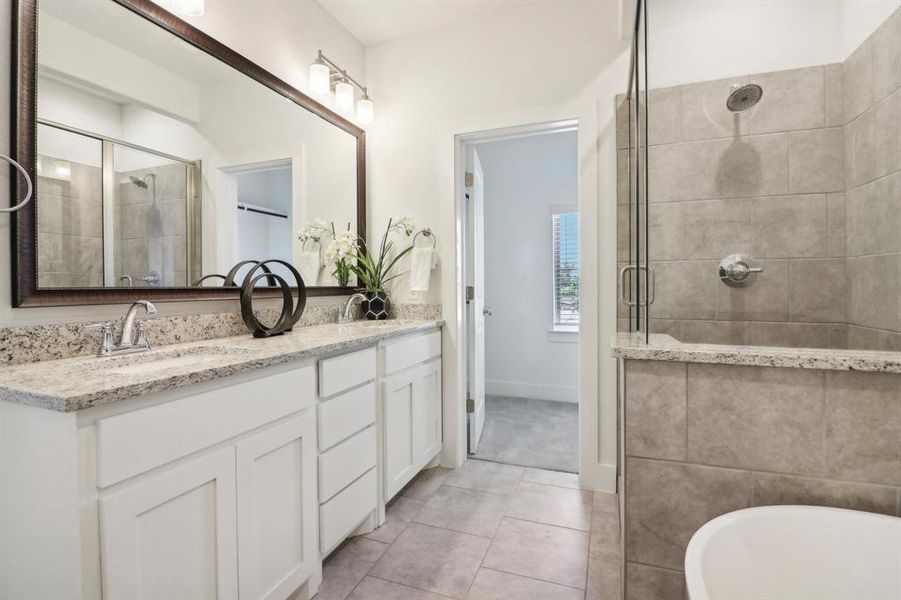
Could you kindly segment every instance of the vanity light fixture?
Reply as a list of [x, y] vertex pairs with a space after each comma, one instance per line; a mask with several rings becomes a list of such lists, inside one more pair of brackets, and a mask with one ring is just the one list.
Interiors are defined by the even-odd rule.
[[374, 107], [373, 103], [364, 89], [364, 95], [357, 103], [356, 117], [358, 122], [363, 125], [368, 125], [373, 122], [374, 114]]
[[175, 0], [173, 4], [176, 10], [186, 16], [193, 17], [200, 17], [204, 15], [205, 9], [205, 0]]
[[338, 112], [347, 115], [352, 115], [354, 106], [354, 92], [353, 87], [348, 81], [341, 81], [335, 85], [335, 106]]
[[326, 96], [330, 91], [334, 91], [334, 106], [337, 112], [347, 117], [354, 118], [354, 86], [361, 91], [362, 96], [356, 104], [356, 111], [355, 120], [362, 125], [368, 125], [373, 122], [374, 110], [374, 105], [368, 94], [367, 88], [350, 76], [346, 71], [329, 59], [319, 49], [317, 58], [310, 66], [309, 86], [312, 94], [319, 96]]

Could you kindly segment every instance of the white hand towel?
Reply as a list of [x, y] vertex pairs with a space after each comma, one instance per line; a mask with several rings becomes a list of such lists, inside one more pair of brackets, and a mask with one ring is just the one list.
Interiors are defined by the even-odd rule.
[[299, 256], [298, 263], [298, 270], [306, 287], [314, 287], [318, 285], [319, 276], [321, 267], [320, 255], [318, 251], [302, 251]]
[[433, 249], [428, 247], [415, 247], [411, 253], [410, 283], [412, 292], [425, 292], [429, 290], [433, 260], [432, 261]]

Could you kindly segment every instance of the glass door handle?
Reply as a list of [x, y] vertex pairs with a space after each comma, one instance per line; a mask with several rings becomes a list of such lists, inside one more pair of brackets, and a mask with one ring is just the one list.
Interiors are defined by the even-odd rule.
[[633, 265], [627, 265], [620, 270], [619, 291], [619, 302], [631, 307], [638, 306], [638, 302], [634, 300], [630, 296], [627, 300], [625, 296], [626, 280], [626, 275], [631, 271], [645, 272], [646, 276], [646, 296], [648, 305], [653, 304], [655, 299], [655, 275], [654, 270], [647, 267], [637, 267]]

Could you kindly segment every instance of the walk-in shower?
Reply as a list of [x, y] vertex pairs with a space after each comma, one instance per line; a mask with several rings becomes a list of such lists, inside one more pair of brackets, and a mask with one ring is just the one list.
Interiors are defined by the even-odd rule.
[[[668, 3], [641, 3], [661, 29], [659, 37], [639, 18], [627, 94], [617, 97], [618, 199], [620, 294], [618, 330], [667, 334], [680, 341], [692, 343], [901, 351], [901, 79], [897, 72], [901, 9], [896, 1], [870, 6], [857, 17], [871, 21], [847, 49], [841, 49], [828, 37], [807, 40], [801, 53], [797, 33], [775, 29], [771, 43], [783, 51], [749, 55], [741, 37], [714, 38], [716, 46], [692, 54], [694, 39], [708, 39]], [[778, 23], [779, 6], [760, 3], [753, 16]]]

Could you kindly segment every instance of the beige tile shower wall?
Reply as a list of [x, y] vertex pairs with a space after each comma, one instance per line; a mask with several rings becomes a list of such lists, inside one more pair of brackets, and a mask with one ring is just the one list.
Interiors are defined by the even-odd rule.
[[698, 528], [717, 515], [751, 506], [801, 504], [841, 507], [901, 516], [901, 381], [901, 375], [629, 360], [625, 361], [626, 545], [628, 599], [646, 598], [640, 592], [650, 586], [659, 591], [659, 598], [684, 598], [683, 560], [688, 541]]
[[901, 9], [899, 9], [844, 62], [844, 104], [845, 136], [847, 247], [849, 282], [848, 347], [901, 351]]
[[[843, 63], [651, 90], [649, 127], [650, 257], [656, 276], [656, 298], [652, 308], [652, 331], [670, 334], [684, 342], [901, 350], [901, 8]], [[628, 172], [628, 113], [622, 105], [618, 113], [618, 258], [622, 266], [631, 259]], [[749, 253], [766, 270], [750, 288], [733, 289], [721, 284], [714, 274], [719, 260], [732, 253]], [[730, 113], [724, 105], [731, 84], [752, 82], [762, 85], [765, 94], [757, 106], [742, 113]], [[620, 330], [628, 330], [628, 312], [620, 306]]]
[[103, 267], [101, 173], [98, 167], [41, 156], [42, 172], [52, 174], [61, 173], [55, 177], [37, 176], [38, 287], [95, 287], [103, 284]]
[[[829, 65], [651, 90], [649, 101], [652, 117], [649, 122], [650, 201], [649, 220], [650, 255], [656, 276], [656, 294], [651, 313], [655, 331], [670, 333], [682, 341], [758, 345], [842, 347], [846, 344], [847, 286], [844, 251], [844, 133], [841, 120], [841, 65]], [[733, 253], [749, 254], [766, 270], [751, 287], [737, 289], [724, 286], [715, 275], [719, 260]], [[724, 105], [732, 83], [757, 82], [765, 89], [760, 105], [742, 113], [730, 113]], [[622, 113], [618, 132], [622, 167], [626, 167], [627, 126]], [[620, 197], [620, 223], [629, 226], [628, 193]], [[620, 236], [620, 261], [629, 260], [628, 230]]]

